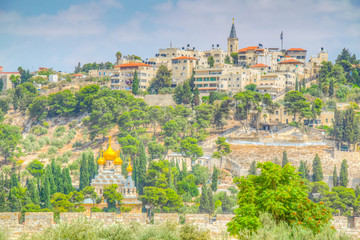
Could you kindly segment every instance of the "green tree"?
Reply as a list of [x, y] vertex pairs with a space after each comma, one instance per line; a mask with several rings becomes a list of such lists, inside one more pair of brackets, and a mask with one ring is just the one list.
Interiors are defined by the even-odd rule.
[[347, 187], [347, 185], [349, 181], [348, 176], [348, 168], [347, 161], [344, 159], [342, 162], [340, 172], [340, 186]]
[[225, 156], [231, 153], [230, 144], [226, 143], [226, 138], [224, 137], [218, 137], [216, 141], [215, 140], [216, 146], [216, 150], [218, 150], [214, 152], [212, 156], [214, 158], [220, 159], [220, 168], [222, 168], [222, 160], [223, 156]]
[[226, 192], [225, 193], [222, 199], [222, 209], [224, 213], [232, 213], [232, 206], [231, 201]]
[[83, 153], [81, 157], [80, 169], [80, 173], [79, 188], [81, 190], [85, 188], [87, 186], [89, 186], [89, 173], [88, 162], [86, 158], [86, 154]]
[[201, 195], [200, 199], [199, 212], [202, 213], [210, 213], [210, 203], [208, 193], [208, 191], [205, 185], [203, 185], [201, 189]]
[[312, 178], [314, 182], [321, 181], [323, 180], [323, 174], [321, 161], [319, 156], [318, 155], [317, 153], [313, 161], [313, 173]]
[[245, 87], [246, 90], [250, 91], [255, 92], [256, 88], [256, 84], [252, 84], [254, 83], [247, 85]]
[[288, 162], [289, 164], [288, 156], [287, 158], [287, 153], [285, 150], [283, 153], [282, 163], [282, 167], [284, 167]]
[[50, 209], [51, 207], [51, 203], [50, 201], [51, 197], [50, 190], [50, 186], [49, 179], [47, 177], [43, 177], [41, 191], [40, 200], [41, 200], [43, 204], [43, 208], [47, 208]]
[[123, 198], [122, 194], [117, 191], [118, 185], [114, 184], [104, 187], [103, 192], [103, 196], [107, 203], [108, 211], [111, 212], [115, 212], [116, 210], [117, 207], [118, 209], [121, 205], [121, 202]]
[[140, 141], [139, 148], [139, 162], [138, 171], [138, 176], [137, 181], [138, 179], [137, 188], [137, 189], [140, 195], [143, 194], [143, 189], [145, 182], [147, 167], [147, 159], [145, 149], [145, 147], [142, 141]]
[[153, 92], [157, 94], [158, 93], [160, 89], [168, 87], [172, 86], [171, 85], [171, 70], [167, 69], [167, 67], [163, 65], [161, 65], [158, 70], [154, 79], [152, 79], [150, 83], [149, 92]]
[[213, 169], [212, 180], [212, 182], [211, 187], [212, 191], [216, 192], [217, 190], [219, 175], [220, 173], [219, 168], [218, 170], [215, 166]]
[[209, 67], [212, 68], [214, 67], [215, 61], [213, 56], [209, 56], [207, 60], [208, 60]]
[[231, 64], [231, 60], [229, 55], [228, 54], [225, 58], [224, 63], [227, 64]]
[[5, 163], [7, 162], [8, 158], [12, 157], [14, 153], [15, 148], [22, 137], [21, 132], [20, 134], [20, 129], [16, 126], [5, 124], [0, 124], [0, 152], [3, 157], [4, 157]]
[[164, 189], [155, 187], [144, 187], [144, 193], [141, 197], [140, 195], [140, 200], [145, 204], [149, 205], [150, 206], [150, 210], [157, 209], [158, 209], [165, 205], [167, 201], [166, 191]]
[[119, 62], [122, 57], [122, 56], [121, 52], [117, 51], [119, 52], [116, 52], [116, 60], [118, 64]]
[[303, 117], [310, 112], [310, 103], [308, 103], [302, 93], [297, 91], [291, 91], [287, 93], [286, 92], [284, 99], [285, 110], [294, 115], [294, 121], [296, 121], [296, 117], [298, 116], [298, 122], [300, 122]]
[[88, 186], [84, 188], [81, 192], [83, 194], [84, 198], [90, 198], [92, 200], [93, 204], [94, 207], [96, 202], [96, 201], [98, 198], [98, 197], [95, 191], [95, 188], [91, 186]]
[[307, 166], [306, 162], [302, 161], [300, 161], [299, 174], [302, 179], [307, 179], [308, 181], [309, 177], [309, 170]]
[[188, 137], [180, 142], [180, 153], [185, 157], [187, 157], [194, 161], [198, 158], [203, 156], [203, 152], [202, 148], [198, 146], [198, 142], [196, 139], [189, 137]]
[[135, 70], [134, 75], [133, 81], [132, 84], [132, 93], [135, 95], [137, 95], [139, 90], [139, 80], [137, 70]]
[[258, 163], [258, 168], [262, 169], [258, 176], [250, 175], [244, 177], [236, 178], [235, 182], [239, 190], [238, 197], [238, 207], [235, 211], [235, 217], [227, 224], [230, 235], [234, 236], [238, 235], [241, 230], [246, 229], [252, 232], [257, 230], [262, 225], [260, 221], [259, 215], [264, 212], [268, 212], [277, 223], [283, 221], [292, 226], [300, 226], [311, 229], [315, 233], [323, 229], [324, 226], [329, 223], [332, 216], [323, 204], [318, 204], [311, 201], [307, 198], [307, 187], [296, 172], [294, 167], [288, 164], [283, 167], [277, 165], [270, 162]]
[[56, 212], [67, 212], [73, 207], [73, 203], [70, 202], [70, 196], [62, 193], [55, 193], [51, 198], [51, 204]]
[[27, 171], [34, 177], [37, 179], [37, 187], [39, 190], [39, 182], [40, 178], [44, 173], [44, 164], [43, 164], [39, 161], [35, 159], [26, 167]]
[[193, 92], [192, 102], [191, 102], [193, 109], [200, 104], [200, 100], [198, 87], [196, 87]]
[[257, 174], [256, 161], [252, 161], [251, 165], [250, 166], [249, 173], [248, 171], [249, 175], [256, 175]]
[[33, 204], [38, 205], [40, 204], [40, 198], [38, 188], [39, 190], [39, 188], [35, 186], [34, 181], [33, 182], [30, 178], [30, 181], [29, 179], [26, 188], [27, 186], [27, 192], [29, 193], [29, 197], [30, 197]]
[[337, 173], [336, 165], [334, 165], [333, 178], [333, 187], [337, 187], [339, 185], [339, 181]]

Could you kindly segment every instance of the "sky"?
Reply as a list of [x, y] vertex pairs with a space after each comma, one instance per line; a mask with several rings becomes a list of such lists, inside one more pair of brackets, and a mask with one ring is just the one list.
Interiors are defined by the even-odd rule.
[[73, 72], [76, 63], [116, 61], [115, 54], [119, 50], [123, 55], [134, 54], [140, 56], [144, 59], [155, 56], [159, 48], [169, 47], [171, 41], [174, 47], [182, 48], [188, 44], [200, 50], [209, 50], [212, 44], [218, 44], [225, 50], [233, 18], [235, 18], [235, 25], [240, 48], [261, 44], [265, 47], [280, 47], [280, 33], [284, 31], [284, 48], [304, 48], [308, 50], [307, 57], [317, 54], [320, 48], [324, 47], [329, 53], [329, 59], [334, 60], [344, 46], [360, 58], [360, 0], [175, 0], [77, 0], [0, 0], [0, 66], [4, 66], [4, 71], [15, 71], [19, 66], [32, 71], [42, 67], [51, 67], [56, 71]]

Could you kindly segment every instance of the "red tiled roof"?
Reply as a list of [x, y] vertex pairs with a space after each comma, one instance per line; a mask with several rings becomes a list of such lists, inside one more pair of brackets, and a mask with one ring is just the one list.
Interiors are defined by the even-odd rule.
[[300, 48], [291, 48], [286, 51], [307, 51], [307, 50]]
[[289, 60], [285, 60], [278, 63], [279, 64], [299, 64], [297, 63], [303, 64], [303, 62], [298, 61], [294, 59], [287, 59]]
[[197, 58], [185, 56], [180, 56], [182, 57], [178, 57], [171, 59], [174, 60], [180, 60], [184, 59], [191, 60], [199, 60]]
[[250, 47], [243, 48], [237, 51], [240, 52], [245, 52], [251, 50], [255, 50], [259, 47], [257, 46], [248, 46]]
[[264, 49], [256, 49], [256, 51], [264, 51]]
[[270, 67], [264, 64], [260, 63], [255, 65], [250, 66], [250, 68], [254, 68], [265, 67]]
[[125, 63], [127, 64], [122, 64], [114, 66], [114, 68], [128, 68], [133, 67], [146, 66], [151, 67], [150, 65], [143, 63]]
[[20, 72], [0, 72], [0, 74], [20, 74]]
[[82, 76], [84, 74], [73, 74], [73, 76], [76, 76], [74, 77], [78, 76]]

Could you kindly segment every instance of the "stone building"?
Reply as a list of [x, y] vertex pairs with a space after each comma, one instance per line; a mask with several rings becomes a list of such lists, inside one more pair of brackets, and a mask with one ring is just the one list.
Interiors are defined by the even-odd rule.
[[0, 66], [0, 81], [4, 82], [3, 83], [3, 87], [2, 90], [5, 91], [12, 88], [13, 86], [11, 79], [12, 76], [16, 76], [14, 77], [20, 76], [20, 73], [18, 72], [4, 72], [2, 66]]
[[111, 137], [109, 137], [109, 148], [105, 151], [101, 151], [100, 157], [97, 161], [99, 168], [98, 175], [96, 175], [94, 179], [91, 180], [91, 184], [95, 189], [96, 193], [100, 196], [102, 196], [104, 187], [114, 184], [118, 184], [118, 191], [123, 195], [122, 206], [126, 207], [131, 208], [131, 212], [141, 212], [141, 208], [142, 202], [138, 200], [138, 196], [135, 184], [132, 178], [132, 173], [133, 169], [131, 164], [131, 160], [129, 160], [129, 164], [127, 168], [128, 176], [126, 179], [121, 173], [121, 166], [123, 161], [120, 157], [120, 150], [114, 151], [111, 146]]
[[237, 37], [235, 28], [234, 23], [234, 18], [233, 21], [229, 37], [227, 40], [227, 52], [230, 53], [236, 53], [238, 50], [238, 39]]

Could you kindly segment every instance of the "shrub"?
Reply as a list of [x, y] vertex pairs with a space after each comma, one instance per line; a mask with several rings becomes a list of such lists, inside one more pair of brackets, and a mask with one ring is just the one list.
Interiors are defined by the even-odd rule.
[[44, 152], [40, 153], [38, 155], [39, 160], [40, 159], [44, 159], [48, 158], [48, 154]]
[[56, 138], [62, 137], [66, 130], [65, 126], [60, 126], [56, 128], [54, 134], [52, 135]]
[[60, 139], [53, 139], [51, 142], [51, 146], [55, 146], [56, 148], [61, 149], [64, 145], [64, 140]]
[[54, 146], [50, 146], [48, 150], [48, 154], [51, 155], [56, 154], [58, 150], [58, 148]]
[[49, 123], [45, 122], [41, 123], [43, 124], [43, 127], [48, 128], [49, 128]]
[[38, 125], [38, 126], [33, 127], [30, 131], [32, 133], [38, 136], [43, 135], [48, 133], [48, 130], [47, 129], [43, 127]]
[[46, 145], [50, 144], [50, 138], [46, 136], [44, 136], [40, 138], [39, 141], [45, 142], [45, 146]]
[[74, 128], [77, 124], [77, 122], [78, 121], [74, 120], [72, 122], [68, 124], [68, 126], [70, 129]]

